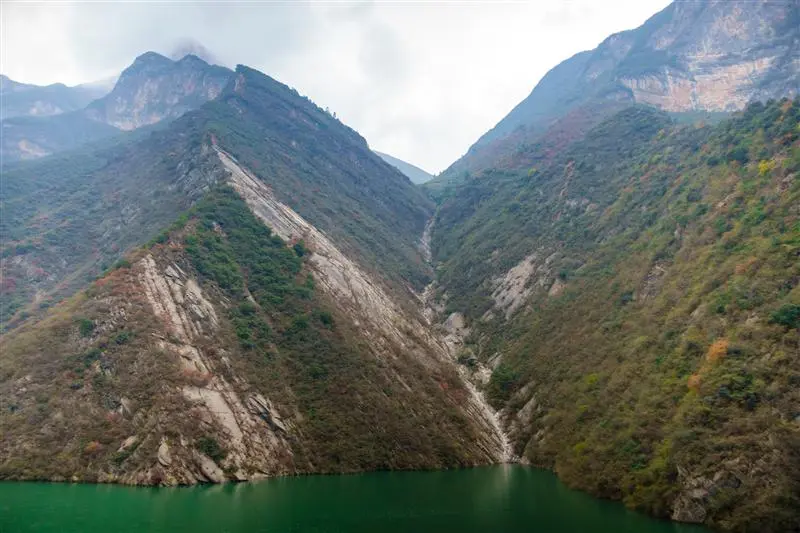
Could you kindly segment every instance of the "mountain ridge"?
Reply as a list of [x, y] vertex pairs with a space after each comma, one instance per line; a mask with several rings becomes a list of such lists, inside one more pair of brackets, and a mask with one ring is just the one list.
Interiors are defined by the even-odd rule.
[[796, 96], [800, 90], [800, 64], [796, 59], [800, 53], [800, 6], [795, 2], [714, 1], [674, 2], [635, 29], [620, 32], [608, 37], [595, 49], [578, 53], [550, 70], [523, 101], [473, 145], [467, 153], [444, 172], [444, 176], [453, 176], [465, 171], [478, 172], [487, 167], [482, 162], [484, 152], [511, 153], [518, 145], [536, 142], [554, 120], [576, 108], [612, 102], [643, 103], [672, 112], [706, 111], [713, 112], [740, 110], [751, 100]]
[[399, 170], [412, 181], [412, 183], [419, 185], [425, 183], [433, 178], [433, 175], [414, 165], [385, 153], [373, 150], [374, 152], [386, 162]]
[[79, 109], [50, 116], [17, 116], [3, 120], [3, 138], [1, 148], [4, 162], [35, 159], [48, 155], [78, 148], [86, 144], [112, 138], [126, 132], [172, 120], [216, 97], [233, 74], [229, 69], [208, 64], [196, 56], [188, 55], [176, 61], [154, 52], [146, 52], [135, 59], [131, 66], [124, 70], [111, 90], [102, 97], [95, 98]]
[[107, 91], [104, 87], [91, 84], [83, 84], [69, 87], [61, 83], [56, 83], [45, 86], [40, 86], [17, 82], [4, 75], [0, 74], [0, 100], [2, 104], [0, 111], [0, 120], [18, 116], [50, 116], [81, 109], [94, 100], [103, 96]]

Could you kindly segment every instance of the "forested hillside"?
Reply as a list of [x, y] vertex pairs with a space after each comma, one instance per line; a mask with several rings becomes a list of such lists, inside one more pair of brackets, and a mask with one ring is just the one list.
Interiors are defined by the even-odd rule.
[[416, 245], [432, 212], [432, 203], [397, 171], [371, 152], [362, 137], [291, 89], [254, 70], [243, 67], [218, 99], [154, 132], [138, 131], [116, 140], [5, 169], [2, 194], [2, 256], [4, 276], [0, 322], [18, 321], [70, 294], [115, 263], [127, 249], [150, 240], [200, 197], [204, 191], [227, 175], [210, 146], [216, 145], [231, 153], [274, 190], [275, 194], [372, 269], [380, 269], [381, 277], [405, 293], [407, 283], [420, 290], [429, 278], [429, 270]]
[[464, 365], [488, 364], [493, 370], [486, 390], [507, 424], [517, 453], [528, 462], [556, 470], [569, 484], [655, 514], [737, 530], [791, 531], [800, 523], [800, 411], [800, 291], [800, 101], [783, 100], [749, 106], [743, 114], [715, 126], [677, 125], [661, 112], [635, 106], [606, 120], [545, 167], [521, 172], [488, 172], [448, 191], [439, 210], [433, 235], [433, 255], [439, 262], [439, 295], [448, 312], [465, 313], [471, 330], [462, 349]]
[[423, 316], [416, 293], [431, 275], [418, 244], [434, 205], [397, 170], [372, 153], [362, 137], [292, 89], [242, 65], [218, 97], [164, 127], [13, 167], [3, 192], [3, 267], [4, 334], [0, 338], [0, 413], [0, 478], [78, 480], [167, 485], [252, 479], [277, 474], [469, 466], [503, 460], [505, 447], [496, 421], [474, 390], [461, 380], [448, 345]]
[[118, 267], [72, 298], [53, 307], [42, 321], [29, 322], [1, 338], [4, 357], [0, 358], [0, 428], [0, 479], [41, 479], [175, 485], [249, 479], [278, 474], [466, 466], [494, 461], [479, 420], [467, 412], [468, 395], [452, 364], [438, 355], [419, 331], [393, 345], [366, 330], [318, 285], [312, 251], [301, 241], [289, 244], [266, 227], [231, 187], [215, 187], [150, 246], [132, 252]]

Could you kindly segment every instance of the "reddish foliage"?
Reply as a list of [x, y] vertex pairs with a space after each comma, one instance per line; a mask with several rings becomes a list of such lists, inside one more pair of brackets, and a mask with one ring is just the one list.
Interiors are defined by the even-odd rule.
[[85, 447], [83, 452], [87, 455], [97, 455], [102, 451], [104, 447], [100, 442], [96, 441], [90, 441]]

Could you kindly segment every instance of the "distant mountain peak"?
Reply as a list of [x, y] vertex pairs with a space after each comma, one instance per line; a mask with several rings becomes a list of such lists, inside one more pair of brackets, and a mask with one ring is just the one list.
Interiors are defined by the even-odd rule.
[[171, 64], [173, 60], [163, 55], [153, 51], [148, 51], [136, 57], [132, 64], [129, 68], [144, 65], [150, 65]]
[[153, 51], [138, 56], [130, 67], [124, 70], [108, 98], [98, 100], [89, 106], [90, 119], [106, 123], [123, 130], [129, 130], [158, 122], [166, 118], [175, 118], [209, 100], [217, 97], [230, 78], [231, 71], [223, 67], [213, 66], [194, 54], [185, 54], [178, 62]]

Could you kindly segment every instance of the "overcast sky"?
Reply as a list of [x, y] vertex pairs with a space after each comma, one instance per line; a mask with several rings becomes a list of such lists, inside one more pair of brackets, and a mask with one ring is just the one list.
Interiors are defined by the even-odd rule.
[[550, 68], [579, 51], [593, 48], [609, 34], [637, 26], [670, 2], [666, 0], [559, 0], [515, 2], [423, 1], [353, 3], [331, 2], [153, 2], [18, 3], [1, 0], [0, 72], [18, 81], [40, 84], [63, 82], [70, 85], [104, 78], [119, 72], [138, 55], [151, 49], [168, 55], [182, 41], [189, 39], [202, 43], [226, 67], [241, 63], [258, 69], [291, 86], [337, 114], [341, 120], [361, 133], [372, 146], [435, 173], [444, 169], [525, 97]]

